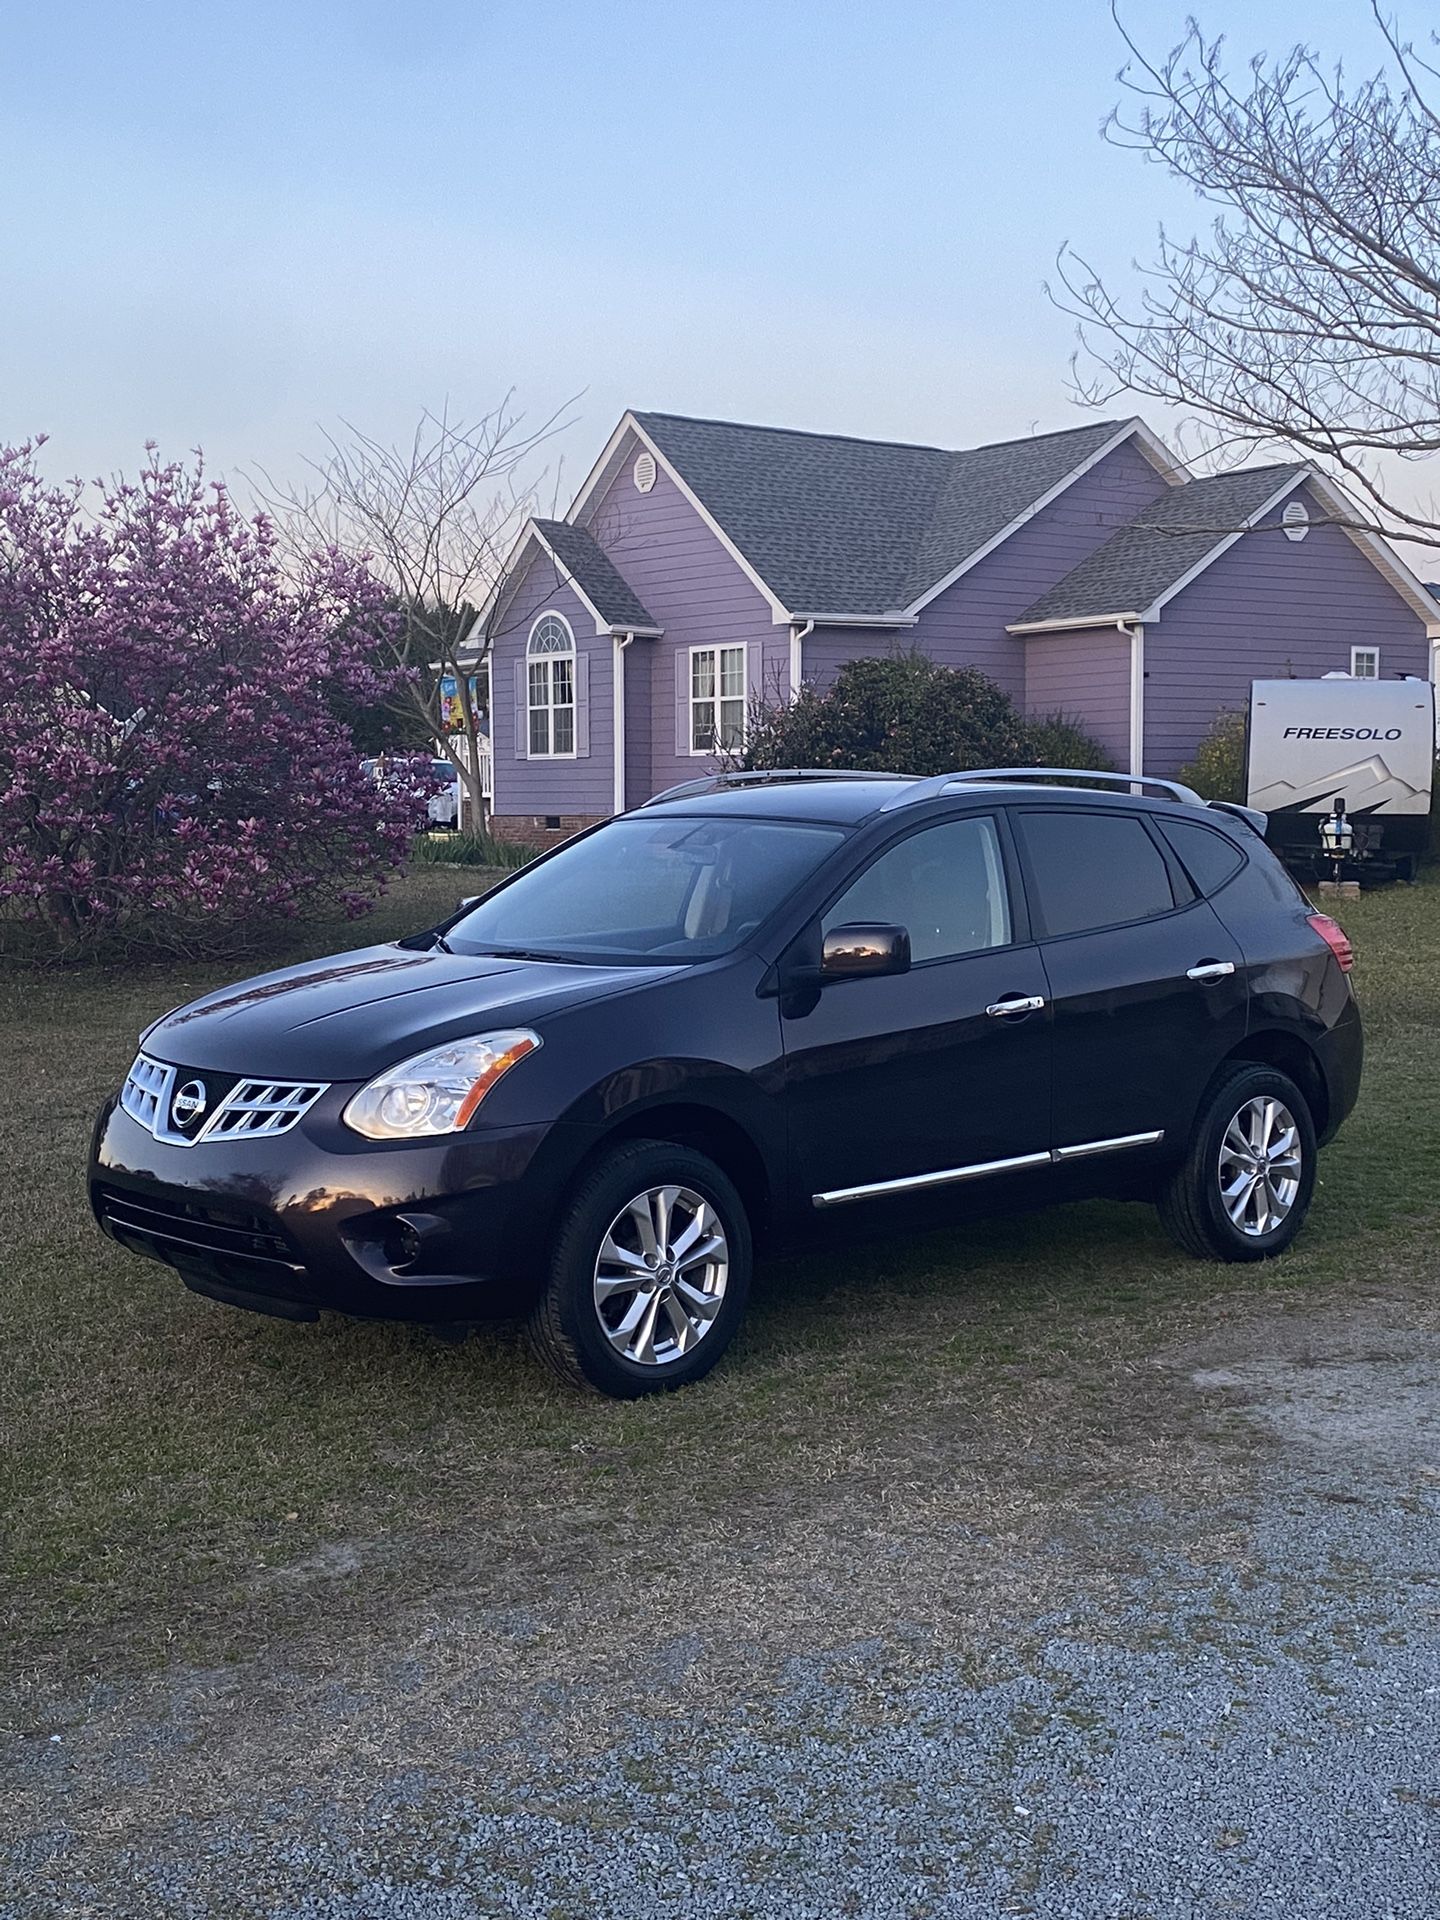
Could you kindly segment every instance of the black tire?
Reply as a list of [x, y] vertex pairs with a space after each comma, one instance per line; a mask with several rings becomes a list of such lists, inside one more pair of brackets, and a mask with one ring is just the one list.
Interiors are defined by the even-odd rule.
[[[692, 1149], [666, 1142], [640, 1140], [617, 1147], [583, 1174], [561, 1211], [543, 1288], [530, 1314], [528, 1330], [535, 1352], [565, 1381], [618, 1398], [634, 1398], [691, 1384], [711, 1370], [732, 1342], [746, 1307], [752, 1267], [752, 1237], [746, 1210], [732, 1182], [714, 1162]], [[624, 1236], [630, 1202], [670, 1186], [700, 1197], [717, 1218], [725, 1246], [725, 1270], [720, 1303], [686, 1351], [663, 1352], [676, 1342], [676, 1315], [690, 1320], [677, 1289], [664, 1288], [651, 1319], [651, 1351], [661, 1355], [643, 1362], [622, 1352], [607, 1334], [596, 1296], [598, 1260], [612, 1226]], [[618, 1322], [647, 1289], [628, 1294], [618, 1282], [609, 1309]], [[712, 1262], [688, 1296], [716, 1285], [717, 1262]], [[696, 1216], [688, 1209], [683, 1216], [687, 1226]]]
[[[1208, 1092], [1195, 1121], [1185, 1159], [1162, 1188], [1156, 1201], [1162, 1222], [1180, 1247], [1197, 1257], [1232, 1262], [1254, 1261], [1272, 1257], [1287, 1248], [1304, 1224], [1316, 1178], [1317, 1143], [1312, 1115], [1302, 1092], [1288, 1076], [1263, 1065], [1239, 1063]], [[1299, 1151], [1294, 1193], [1284, 1217], [1268, 1229], [1263, 1226], [1265, 1198], [1263, 1187], [1248, 1231], [1231, 1217], [1222, 1194], [1221, 1159], [1231, 1124], [1247, 1111], [1252, 1101], [1276, 1100], [1292, 1117]], [[1231, 1158], [1226, 1163], [1243, 1179], [1244, 1165]]]

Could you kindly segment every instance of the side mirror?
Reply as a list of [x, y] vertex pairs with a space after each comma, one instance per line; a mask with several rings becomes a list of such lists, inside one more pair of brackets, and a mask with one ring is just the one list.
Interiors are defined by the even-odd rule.
[[855, 977], [900, 974], [909, 970], [911, 962], [910, 936], [903, 926], [879, 923], [852, 923], [831, 929], [824, 935], [820, 967], [821, 978], [827, 980]]

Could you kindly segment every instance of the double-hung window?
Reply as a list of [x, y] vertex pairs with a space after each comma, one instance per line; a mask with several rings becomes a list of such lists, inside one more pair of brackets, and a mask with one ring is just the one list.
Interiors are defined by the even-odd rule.
[[561, 615], [549, 611], [538, 618], [531, 630], [527, 651], [528, 723], [528, 753], [530, 757], [574, 756], [576, 749], [576, 663], [573, 633]]
[[743, 745], [746, 715], [746, 647], [742, 644], [690, 649], [690, 752], [701, 754], [737, 748]]

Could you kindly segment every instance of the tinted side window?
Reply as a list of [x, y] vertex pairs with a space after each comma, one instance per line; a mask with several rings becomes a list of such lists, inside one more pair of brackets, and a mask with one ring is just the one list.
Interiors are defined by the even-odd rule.
[[1009, 906], [997, 830], [992, 819], [970, 817], [921, 829], [881, 854], [824, 914], [823, 931], [853, 922], [871, 921], [907, 927], [914, 961], [919, 962], [1008, 944], [1011, 938]]
[[1157, 816], [1156, 823], [1202, 895], [1209, 896], [1231, 878], [1243, 862], [1243, 855], [1233, 842], [1224, 834], [1196, 824]]
[[1123, 923], [1170, 911], [1175, 903], [1165, 859], [1138, 816], [1067, 809], [1050, 812], [1025, 810], [1016, 815], [1024, 840], [1038, 897], [1035, 902], [1044, 931], [1052, 936]]

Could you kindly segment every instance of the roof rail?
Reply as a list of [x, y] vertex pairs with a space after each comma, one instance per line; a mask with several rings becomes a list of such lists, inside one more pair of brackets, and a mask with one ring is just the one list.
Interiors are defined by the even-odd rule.
[[837, 780], [891, 781], [913, 777], [872, 770], [790, 768], [786, 769], [760, 769], [718, 773], [702, 776], [669, 788], [640, 803], [642, 808], [682, 798], [734, 788], [794, 782]]
[[1194, 790], [1178, 782], [1153, 776], [1084, 769], [1048, 767], [994, 767], [962, 770], [934, 776], [918, 783], [911, 791], [890, 801], [882, 811], [940, 796], [955, 786], [973, 782], [1004, 783], [1038, 781], [1054, 784], [1064, 781], [1079, 781], [1117, 787], [1130, 791], [1147, 788], [1157, 789], [1169, 798], [1202, 807], [1207, 804]]

